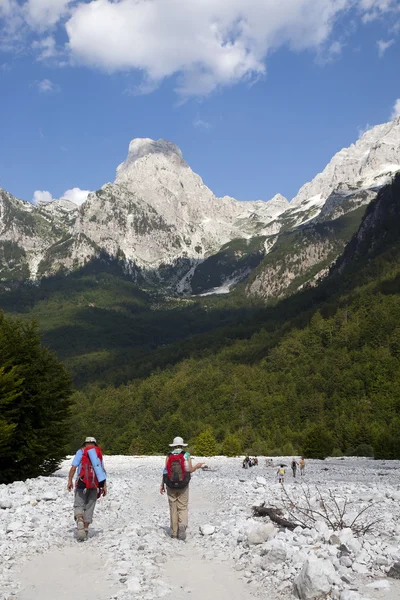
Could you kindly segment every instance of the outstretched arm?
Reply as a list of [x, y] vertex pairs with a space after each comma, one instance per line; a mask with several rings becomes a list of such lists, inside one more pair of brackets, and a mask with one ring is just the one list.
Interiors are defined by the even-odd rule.
[[190, 457], [189, 462], [189, 472], [192, 473], [201, 468], [206, 464], [202, 462], [195, 465], [193, 465], [192, 460]]

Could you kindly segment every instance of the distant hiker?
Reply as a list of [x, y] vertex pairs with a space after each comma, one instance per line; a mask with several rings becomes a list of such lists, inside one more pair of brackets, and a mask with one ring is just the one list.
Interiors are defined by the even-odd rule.
[[294, 457], [291, 463], [292, 473], [293, 471], [293, 475], [294, 479], [296, 477], [296, 473], [298, 464]]
[[305, 470], [305, 461], [304, 457], [301, 457], [300, 462], [300, 475], [303, 476], [304, 476]]
[[279, 467], [277, 472], [278, 478], [279, 483], [283, 484], [284, 483], [285, 471], [285, 465], [281, 464]]
[[193, 466], [191, 455], [182, 448], [187, 447], [181, 437], [175, 437], [170, 447], [173, 448], [166, 458], [162, 481], [159, 493], [164, 494], [166, 485], [170, 512], [170, 517], [171, 537], [185, 540], [188, 523], [189, 484], [192, 473], [203, 467], [204, 463], [199, 463]]
[[248, 456], [246, 456], [243, 462], [243, 468], [247, 469], [248, 467], [249, 469], [250, 463], [250, 457]]
[[[69, 473], [67, 490], [72, 491], [75, 486], [74, 505], [74, 516], [77, 526], [77, 540], [82, 541], [87, 539], [89, 525], [92, 523], [94, 511], [97, 499], [107, 494], [106, 474], [104, 468], [102, 453], [94, 437], [87, 437], [81, 449], [78, 450], [74, 458]], [[73, 477], [77, 471], [77, 476], [74, 487], [73, 481]]]

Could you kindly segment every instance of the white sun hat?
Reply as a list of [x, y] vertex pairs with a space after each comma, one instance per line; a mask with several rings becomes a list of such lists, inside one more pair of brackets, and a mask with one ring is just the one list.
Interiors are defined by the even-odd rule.
[[97, 443], [96, 438], [92, 437], [88, 436], [90, 437], [86, 437], [85, 442], [86, 443], [92, 443], [96, 444]]
[[170, 447], [185, 447], [189, 445], [187, 444], [185, 444], [182, 437], [175, 437], [172, 444], [169, 444]]

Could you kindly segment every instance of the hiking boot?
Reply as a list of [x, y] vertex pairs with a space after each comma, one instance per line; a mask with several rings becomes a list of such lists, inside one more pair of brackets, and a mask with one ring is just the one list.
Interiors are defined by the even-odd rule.
[[186, 539], [186, 527], [182, 525], [180, 525], [178, 529], [178, 539], [182, 541], [185, 541]]
[[85, 530], [85, 540], [89, 539], [88, 538], [88, 528], [85, 528], [84, 532]]
[[78, 517], [76, 521], [77, 525], [77, 537], [78, 541], [83, 541], [86, 539], [86, 535], [83, 518], [82, 517]]

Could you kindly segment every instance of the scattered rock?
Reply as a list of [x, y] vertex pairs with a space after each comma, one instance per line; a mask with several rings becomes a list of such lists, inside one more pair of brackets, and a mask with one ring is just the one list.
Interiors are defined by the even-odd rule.
[[42, 494], [41, 499], [47, 501], [55, 501], [58, 499], [58, 495], [55, 491], [49, 490]]
[[390, 569], [387, 575], [391, 578], [400, 579], [400, 562], [396, 562]]
[[300, 600], [313, 600], [331, 592], [333, 584], [336, 579], [336, 573], [331, 561], [319, 559], [311, 555], [304, 564], [302, 570], [296, 577], [294, 581], [294, 592]]
[[329, 544], [338, 546], [340, 545], [340, 541], [339, 537], [335, 534], [332, 534], [329, 539]]
[[273, 537], [275, 533], [275, 527], [271, 523], [267, 524], [261, 523], [263, 524], [256, 524], [251, 527], [247, 532], [247, 540], [250, 545], [254, 545], [261, 544], [265, 542]]
[[205, 536], [209, 536], [214, 534], [215, 532], [215, 527], [209, 524], [206, 524], [199, 527], [199, 528], [201, 535]]

